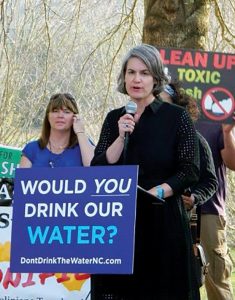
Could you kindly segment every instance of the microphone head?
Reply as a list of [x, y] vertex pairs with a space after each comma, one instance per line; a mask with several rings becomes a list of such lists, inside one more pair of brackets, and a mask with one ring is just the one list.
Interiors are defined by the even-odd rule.
[[134, 115], [137, 111], [137, 105], [134, 101], [130, 100], [126, 105], [125, 107], [126, 113], [128, 113], [132, 115]]

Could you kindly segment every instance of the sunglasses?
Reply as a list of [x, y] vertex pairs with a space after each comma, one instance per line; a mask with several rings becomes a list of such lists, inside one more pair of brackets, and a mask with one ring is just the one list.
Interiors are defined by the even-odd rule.
[[58, 93], [53, 95], [52, 95], [50, 99], [50, 101], [53, 101], [61, 97], [64, 97], [68, 100], [72, 102], [76, 103], [76, 101], [74, 97], [69, 93]]

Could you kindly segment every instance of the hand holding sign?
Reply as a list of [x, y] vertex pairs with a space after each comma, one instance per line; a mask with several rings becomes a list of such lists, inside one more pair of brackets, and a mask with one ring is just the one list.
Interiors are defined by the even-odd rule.
[[224, 133], [227, 134], [225, 133], [230, 134], [232, 132], [235, 127], [235, 113], [234, 111], [234, 115], [233, 117], [234, 123], [230, 124], [222, 124], [223, 130]]

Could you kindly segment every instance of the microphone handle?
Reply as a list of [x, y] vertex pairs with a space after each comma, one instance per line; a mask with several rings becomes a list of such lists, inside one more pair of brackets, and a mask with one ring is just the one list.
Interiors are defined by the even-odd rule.
[[129, 132], [126, 132], [125, 135], [124, 143], [123, 156], [123, 164], [125, 165], [127, 162], [127, 151], [129, 140]]
[[[128, 132], [126, 132], [125, 135], [124, 143], [123, 156], [123, 164], [126, 165], [127, 163], [127, 150], [129, 141], [129, 137], [130, 133]], [[135, 113], [126, 111], [126, 113], [131, 114], [134, 118]]]

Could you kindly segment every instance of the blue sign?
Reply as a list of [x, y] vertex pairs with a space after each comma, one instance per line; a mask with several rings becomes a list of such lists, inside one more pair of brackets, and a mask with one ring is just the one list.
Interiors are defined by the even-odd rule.
[[11, 272], [49, 272], [68, 272], [96, 274], [100, 273], [115, 274], [131, 274], [133, 270], [134, 240], [136, 209], [136, 195], [138, 166], [100, 166], [99, 167], [49, 168], [16, 169], [14, 196], [10, 268]]

